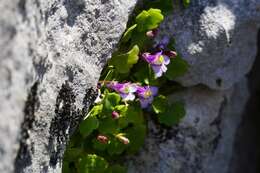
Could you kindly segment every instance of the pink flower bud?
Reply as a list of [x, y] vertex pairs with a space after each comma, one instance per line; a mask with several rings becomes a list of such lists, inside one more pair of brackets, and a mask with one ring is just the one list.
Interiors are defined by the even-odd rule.
[[173, 51], [164, 51], [163, 54], [169, 57], [175, 58], [177, 56], [177, 52]]
[[130, 143], [129, 139], [123, 136], [120, 135], [116, 137], [120, 140], [119, 141], [126, 145]]
[[103, 135], [99, 135], [98, 134], [97, 139], [100, 143], [107, 144], [109, 140], [108, 137], [107, 137]]
[[150, 38], [154, 38], [158, 33], [158, 29], [154, 29], [146, 32], [146, 36]]
[[101, 85], [102, 85], [99, 81], [96, 87], [97, 89], [101, 89]]
[[120, 116], [118, 112], [114, 111], [112, 113], [112, 118], [114, 119], [118, 119], [119, 117]]

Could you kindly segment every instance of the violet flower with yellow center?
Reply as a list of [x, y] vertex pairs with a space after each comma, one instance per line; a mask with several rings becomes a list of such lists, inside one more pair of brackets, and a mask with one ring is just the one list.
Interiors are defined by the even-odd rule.
[[153, 102], [154, 96], [156, 96], [158, 92], [158, 87], [152, 86], [146, 86], [142, 87], [140, 86], [138, 87], [136, 92], [139, 98], [140, 102], [142, 108], [146, 108]]
[[107, 87], [119, 93], [122, 98], [123, 101], [130, 101], [128, 100], [132, 101], [136, 98], [135, 97], [134, 93], [136, 92], [137, 88], [135, 84], [132, 84], [128, 82], [126, 83], [111, 82], [107, 84]]
[[170, 62], [170, 58], [167, 56], [165, 54], [164, 56], [162, 51], [160, 51], [155, 54], [145, 53], [142, 55], [146, 62], [147, 61], [149, 63], [155, 74], [155, 77], [161, 77], [163, 73], [165, 73], [167, 70], [167, 66]]

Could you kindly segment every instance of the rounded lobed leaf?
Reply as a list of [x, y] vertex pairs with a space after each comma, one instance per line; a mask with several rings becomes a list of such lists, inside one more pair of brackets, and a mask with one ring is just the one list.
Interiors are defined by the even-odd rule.
[[89, 135], [96, 129], [99, 127], [99, 120], [95, 117], [97, 116], [90, 116], [88, 117], [80, 124], [79, 129], [80, 132], [83, 137], [87, 137]]
[[167, 107], [167, 110], [163, 113], [159, 114], [158, 117], [160, 123], [170, 127], [173, 125], [177, 124], [185, 115], [186, 113], [184, 108], [184, 104], [180, 102], [175, 102]]

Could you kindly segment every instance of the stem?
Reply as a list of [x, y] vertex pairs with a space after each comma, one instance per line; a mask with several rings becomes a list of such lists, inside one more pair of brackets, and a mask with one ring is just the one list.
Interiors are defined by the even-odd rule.
[[109, 82], [110, 81], [106, 81], [106, 80], [110, 74], [114, 71], [114, 69], [110, 69], [112, 70], [109, 70], [107, 74], [104, 79], [104, 80], [98, 82], [102, 82], [102, 85], [104, 85], [104, 84]]

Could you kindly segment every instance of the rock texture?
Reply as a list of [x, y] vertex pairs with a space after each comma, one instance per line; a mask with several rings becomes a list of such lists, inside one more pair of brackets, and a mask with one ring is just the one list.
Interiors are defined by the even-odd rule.
[[256, 41], [260, 18], [260, 0], [254, 0], [246, 1], [244, 0], [192, 0], [190, 7], [186, 10], [176, 7], [175, 12], [168, 16], [160, 28], [161, 36], [166, 35], [176, 38], [176, 47], [178, 51], [188, 62], [191, 66], [188, 74], [178, 80], [186, 86], [192, 86], [198, 84], [204, 84], [213, 89], [226, 89], [230, 88], [236, 83], [240, 81], [250, 70], [256, 56]]
[[60, 172], [62, 155], [69, 135], [77, 125], [81, 118], [95, 98], [95, 87], [103, 66], [115, 47], [125, 29], [129, 14], [135, 5], [136, 0], [39, 0], [32, 1], [20, 0], [0, 1], [0, 9], [1, 13], [0, 20], [0, 103], [0, 172], [4, 173], [15, 172], [33, 172], [37, 173], [52, 172]]
[[[168, 16], [160, 27], [160, 33], [157, 38], [159, 42], [164, 36], [173, 37], [176, 42], [176, 49], [190, 65], [189, 72], [183, 77], [176, 79], [186, 87], [184, 91], [175, 94], [170, 97], [173, 101], [178, 100], [182, 100], [185, 104], [187, 113], [186, 116], [180, 124], [167, 129], [159, 127], [153, 122], [149, 122], [148, 126], [149, 130], [148, 137], [143, 148], [137, 156], [128, 158], [129, 173], [242, 173], [246, 172], [254, 173], [259, 172], [259, 149], [260, 143], [256, 133], [259, 131], [259, 69], [259, 63], [254, 64], [256, 56], [259, 49], [259, 38], [258, 34], [260, 17], [260, 0], [254, 0], [246, 1], [242, 0], [195, 0], [191, 2], [190, 7], [184, 10], [180, 5], [175, 6], [174, 12]], [[254, 65], [253, 74], [248, 79], [248, 74]]]
[[235, 138], [236, 130], [241, 120], [241, 116], [248, 98], [249, 98], [249, 92], [247, 86], [247, 80], [245, 79], [231, 89], [223, 91], [213, 91], [201, 86], [188, 89], [180, 93], [171, 96], [169, 100], [179, 100], [185, 102], [186, 111], [186, 115], [182, 122], [177, 126], [169, 129], [163, 129], [151, 122], [149, 124], [149, 130], [148, 139], [146, 140], [144, 149], [140, 152], [138, 156], [129, 159], [129, 173], [203, 173], [227, 173], [233, 153], [233, 145]]

